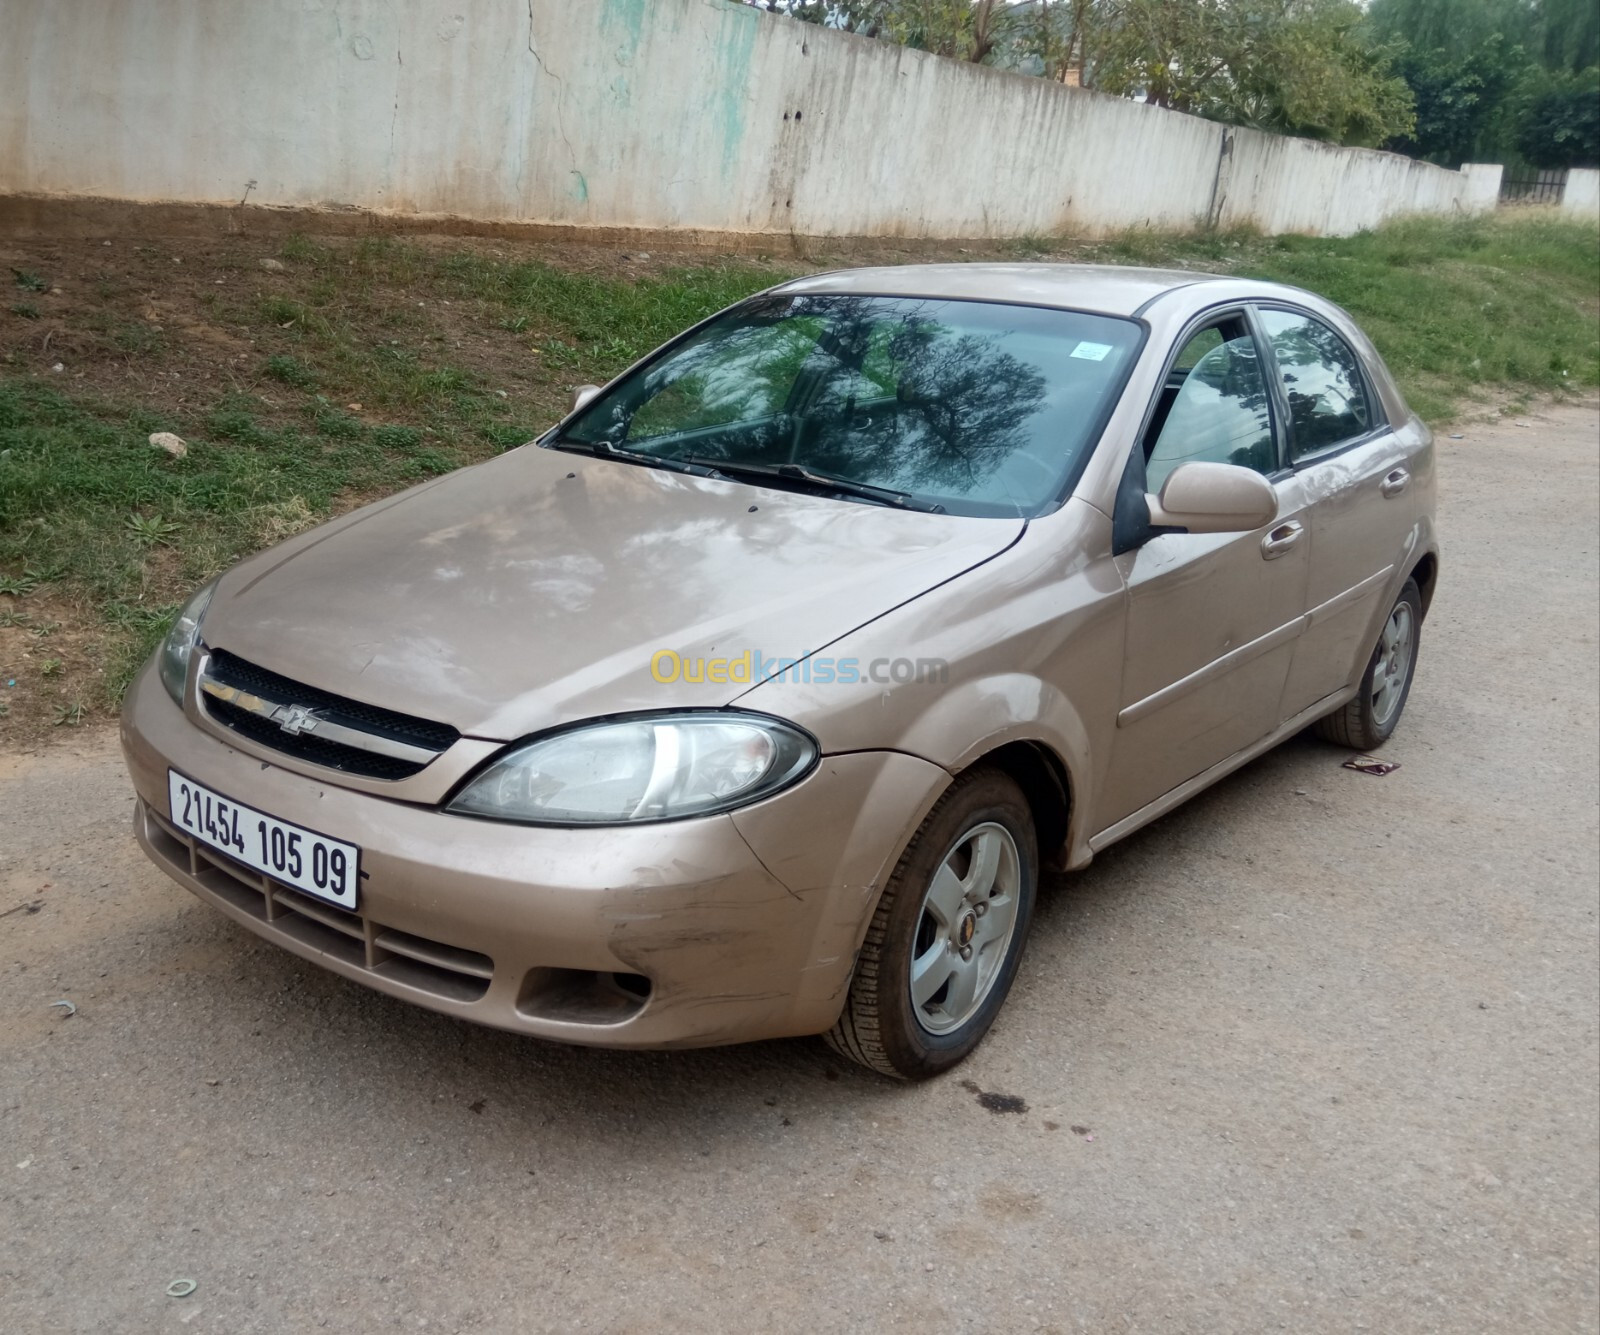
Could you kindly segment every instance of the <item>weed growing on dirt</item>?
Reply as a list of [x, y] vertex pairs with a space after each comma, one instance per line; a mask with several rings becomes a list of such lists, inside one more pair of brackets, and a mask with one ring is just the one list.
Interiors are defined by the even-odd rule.
[[53, 726], [60, 727], [64, 726], [75, 727], [81, 724], [85, 716], [86, 706], [82, 701], [75, 701], [67, 704], [55, 705], [53, 711]]

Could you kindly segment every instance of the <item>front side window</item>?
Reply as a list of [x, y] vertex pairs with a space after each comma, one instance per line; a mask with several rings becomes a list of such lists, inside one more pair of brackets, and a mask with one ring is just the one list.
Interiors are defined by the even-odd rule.
[[1288, 398], [1291, 429], [1290, 460], [1294, 462], [1325, 451], [1365, 433], [1374, 425], [1374, 416], [1356, 358], [1344, 341], [1322, 321], [1294, 312], [1266, 309], [1260, 312], [1261, 321], [1271, 343]]
[[1171, 472], [1188, 462], [1219, 462], [1250, 468], [1265, 475], [1276, 471], [1277, 459], [1267, 386], [1255, 343], [1242, 318], [1235, 318], [1193, 335], [1178, 353], [1146, 439], [1146, 489], [1157, 494]]
[[1133, 321], [1084, 313], [981, 302], [876, 296], [774, 294], [753, 299], [719, 317], [591, 402], [556, 443], [611, 447], [647, 457], [773, 474], [782, 467], [897, 492], [953, 514], [1031, 516], [1050, 508], [1095, 441], [1096, 431], [1120, 391], [1140, 343], [1141, 329]]

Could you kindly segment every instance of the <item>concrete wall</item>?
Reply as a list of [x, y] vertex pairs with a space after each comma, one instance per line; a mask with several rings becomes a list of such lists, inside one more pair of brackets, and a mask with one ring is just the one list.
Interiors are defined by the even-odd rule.
[[1237, 131], [1191, 117], [804, 25], [715, 0], [0, 0], [0, 194], [125, 200], [357, 209], [393, 216], [765, 234], [979, 237], [1249, 222], [1271, 231], [1350, 232], [1399, 213], [1477, 208], [1467, 177], [1393, 156]]
[[1486, 212], [1497, 208], [1505, 167], [1501, 164], [1469, 164], [1462, 165], [1460, 170], [1467, 183], [1464, 203], [1467, 212]]
[[1295, 232], [1347, 235], [1401, 214], [1479, 211], [1494, 207], [1493, 196], [1484, 202], [1474, 183], [1463, 172], [1448, 171], [1392, 153], [1343, 148], [1311, 140], [1269, 134], [1247, 129], [1229, 129], [1213, 216], [1220, 226], [1252, 223], [1268, 233]]
[[1562, 211], [1585, 219], [1600, 222], [1600, 169], [1571, 168], [1568, 173], [1561, 204]]

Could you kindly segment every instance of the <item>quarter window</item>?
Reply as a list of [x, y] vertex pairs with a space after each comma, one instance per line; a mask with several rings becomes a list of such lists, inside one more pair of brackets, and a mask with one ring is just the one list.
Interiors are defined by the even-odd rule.
[[1185, 343], [1174, 363], [1147, 440], [1146, 487], [1157, 493], [1173, 470], [1188, 462], [1220, 462], [1246, 467], [1266, 475], [1276, 471], [1277, 459], [1267, 388], [1256, 344], [1239, 318], [1200, 331]]
[[1293, 463], [1328, 450], [1365, 433], [1375, 422], [1370, 402], [1354, 353], [1330, 327], [1315, 318], [1293, 312], [1267, 309], [1259, 313], [1272, 347], [1288, 399], [1291, 427], [1290, 458]]

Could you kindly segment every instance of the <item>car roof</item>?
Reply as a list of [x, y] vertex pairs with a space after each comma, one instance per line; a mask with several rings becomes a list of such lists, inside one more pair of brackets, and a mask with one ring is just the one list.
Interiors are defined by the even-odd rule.
[[[1047, 306], [1118, 316], [1132, 316], [1154, 299], [1182, 287], [1226, 281], [1225, 276], [1197, 272], [1098, 265], [978, 262], [859, 268], [812, 275], [783, 284], [775, 290], [785, 294], [845, 293], [995, 301]], [[1264, 296], [1274, 285], [1261, 284]]]

